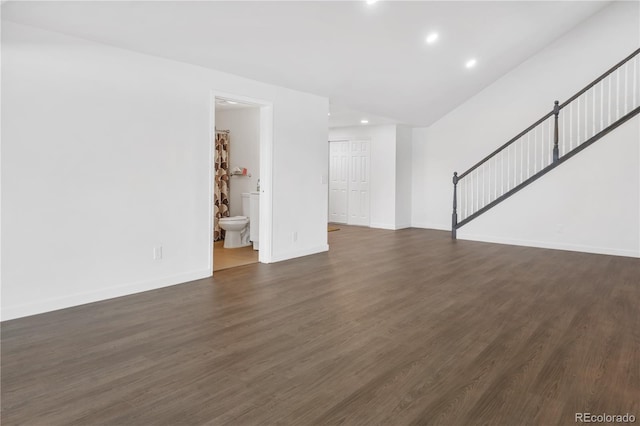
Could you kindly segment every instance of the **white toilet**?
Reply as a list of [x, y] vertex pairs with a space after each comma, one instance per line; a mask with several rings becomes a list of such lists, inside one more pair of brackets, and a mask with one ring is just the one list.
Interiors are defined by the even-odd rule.
[[226, 231], [223, 248], [238, 248], [251, 245], [250, 238], [250, 222], [249, 218], [250, 210], [250, 193], [242, 193], [242, 216], [238, 216], [223, 218], [219, 219], [219, 226]]

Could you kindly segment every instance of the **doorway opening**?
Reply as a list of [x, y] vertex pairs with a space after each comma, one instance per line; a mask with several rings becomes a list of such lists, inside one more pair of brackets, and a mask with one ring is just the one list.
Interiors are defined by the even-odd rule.
[[272, 124], [273, 116], [271, 103], [241, 96], [217, 93], [212, 93], [212, 125], [210, 154], [210, 233], [211, 273], [224, 269], [258, 262], [267, 263], [271, 262], [271, 180]]

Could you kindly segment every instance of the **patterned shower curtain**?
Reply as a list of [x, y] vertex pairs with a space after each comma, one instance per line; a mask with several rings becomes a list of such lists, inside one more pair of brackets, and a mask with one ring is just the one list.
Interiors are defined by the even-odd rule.
[[229, 131], [216, 131], [215, 150], [215, 176], [214, 199], [214, 241], [223, 240], [225, 231], [221, 229], [218, 223], [218, 219], [230, 216], [229, 204]]

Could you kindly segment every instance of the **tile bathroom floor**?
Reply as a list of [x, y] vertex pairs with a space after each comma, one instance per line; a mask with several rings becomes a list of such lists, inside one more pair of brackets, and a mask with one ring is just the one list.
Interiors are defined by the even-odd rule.
[[258, 263], [258, 250], [253, 250], [252, 246], [230, 249], [225, 249], [223, 246], [224, 241], [218, 241], [214, 243], [214, 257], [213, 270], [216, 271], [249, 264]]

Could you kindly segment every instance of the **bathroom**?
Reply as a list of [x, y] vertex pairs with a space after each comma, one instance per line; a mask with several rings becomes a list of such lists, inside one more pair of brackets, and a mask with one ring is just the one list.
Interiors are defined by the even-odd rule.
[[258, 262], [259, 187], [260, 169], [260, 110], [259, 106], [230, 99], [215, 97], [215, 172], [214, 189], [214, 237], [213, 270], [215, 271]]

